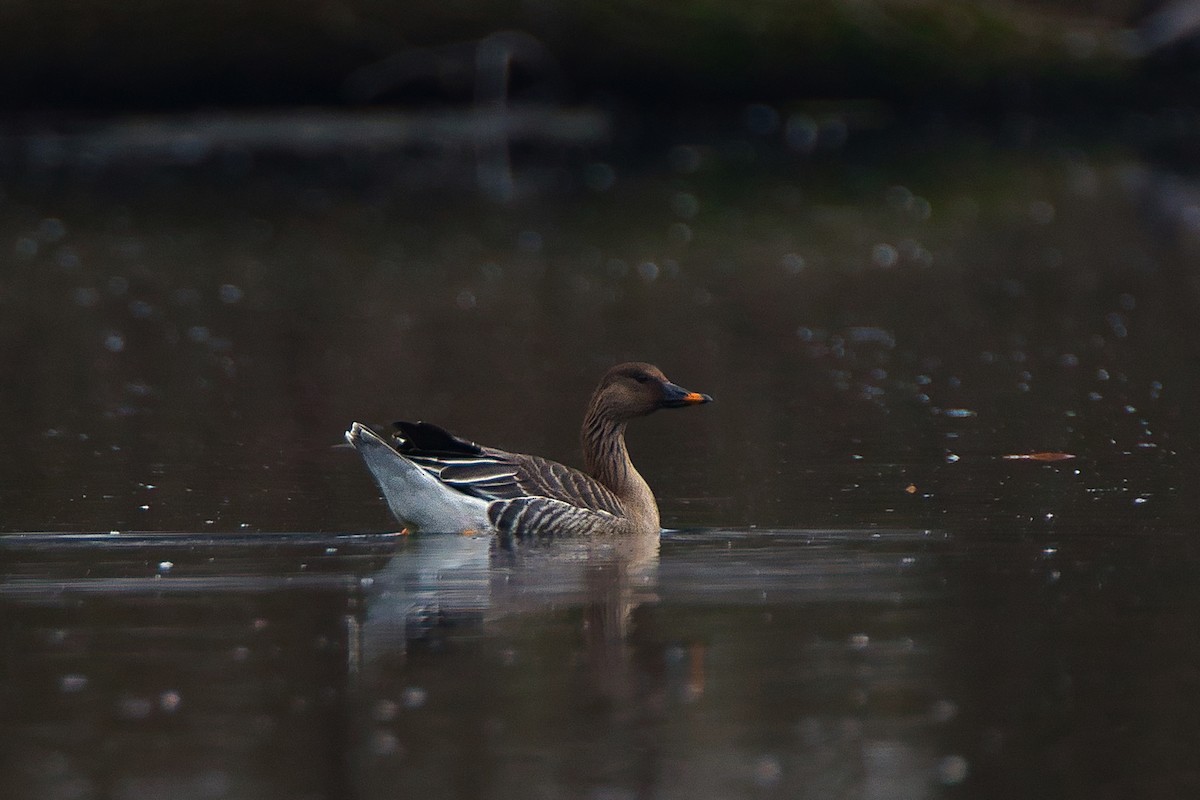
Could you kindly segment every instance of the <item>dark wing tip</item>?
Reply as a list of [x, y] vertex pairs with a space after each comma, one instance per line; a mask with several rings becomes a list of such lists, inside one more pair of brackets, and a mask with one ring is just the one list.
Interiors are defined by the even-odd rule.
[[465, 455], [478, 456], [483, 455], [483, 449], [477, 444], [457, 437], [437, 425], [421, 421], [416, 422], [396, 421], [394, 426], [398, 434], [404, 441], [401, 446], [401, 452], [416, 452], [443, 455]]

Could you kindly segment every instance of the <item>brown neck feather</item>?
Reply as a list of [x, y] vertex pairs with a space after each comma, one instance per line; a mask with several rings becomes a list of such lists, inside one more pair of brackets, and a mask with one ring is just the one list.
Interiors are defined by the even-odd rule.
[[614, 493], [622, 504], [630, 532], [658, 534], [660, 524], [656, 501], [650, 488], [631, 462], [624, 438], [626, 418], [615, 411], [605, 400], [599, 392], [592, 399], [585, 416], [581, 432], [581, 441], [586, 472]]
[[600, 402], [594, 399], [586, 414], [581, 434], [581, 443], [586, 471], [620, 497], [629, 482], [632, 467], [624, 439], [625, 423], [612, 418]]

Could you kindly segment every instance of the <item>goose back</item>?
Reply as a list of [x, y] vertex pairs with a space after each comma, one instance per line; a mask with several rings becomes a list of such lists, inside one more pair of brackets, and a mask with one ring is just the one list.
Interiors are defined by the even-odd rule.
[[482, 446], [458, 437], [432, 423], [397, 421], [393, 441], [397, 452], [456, 490], [488, 501], [519, 501], [499, 508], [495, 516], [507, 524], [533, 525], [535, 520], [559, 519], [565, 522], [578, 516], [567, 510], [623, 517], [626, 509], [613, 491], [589, 475], [548, 459]]

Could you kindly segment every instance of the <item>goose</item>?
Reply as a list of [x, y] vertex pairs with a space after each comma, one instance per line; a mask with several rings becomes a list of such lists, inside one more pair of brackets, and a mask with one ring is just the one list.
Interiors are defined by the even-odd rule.
[[513, 453], [464, 440], [428, 422], [395, 422], [395, 430], [388, 438], [355, 421], [344, 436], [365, 461], [395, 518], [407, 527], [427, 531], [501, 535], [518, 539], [571, 534], [659, 535], [660, 527], [658, 508], [653, 493], [630, 460], [624, 437], [627, 422], [661, 409], [686, 407], [712, 402], [709, 395], [686, 390], [668, 380], [659, 368], [644, 362], [629, 362], [612, 367], [599, 383], [587, 407], [581, 430], [584, 472], [534, 455]]

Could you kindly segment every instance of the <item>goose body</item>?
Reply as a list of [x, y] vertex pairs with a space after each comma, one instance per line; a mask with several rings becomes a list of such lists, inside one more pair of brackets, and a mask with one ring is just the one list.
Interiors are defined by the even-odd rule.
[[600, 382], [589, 403], [581, 432], [584, 472], [537, 456], [509, 452], [461, 439], [428, 422], [396, 422], [396, 430], [388, 439], [356, 421], [346, 433], [347, 441], [357, 449], [379, 485], [393, 515], [404, 524], [428, 531], [495, 532], [518, 538], [562, 534], [658, 534], [660, 517], [652, 491], [631, 463], [623, 438], [627, 421], [663, 408], [675, 408], [711, 402], [710, 396], [685, 390], [669, 381], [657, 367], [633, 361], [613, 367]]

